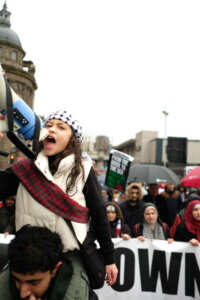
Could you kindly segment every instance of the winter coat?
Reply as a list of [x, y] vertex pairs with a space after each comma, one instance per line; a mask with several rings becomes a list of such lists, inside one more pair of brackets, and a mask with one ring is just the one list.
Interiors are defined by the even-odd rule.
[[0, 207], [0, 233], [10, 232], [8, 233], [13, 234], [15, 233], [15, 211], [10, 211], [4, 206], [2, 207]]
[[[134, 237], [143, 236], [147, 238], [148, 238], [148, 236], [144, 236], [143, 229], [143, 222], [142, 222], [138, 224], [135, 224], [134, 227]], [[168, 239], [169, 237], [169, 228], [167, 224], [162, 222], [160, 223], [159, 221], [158, 223], [162, 230], [164, 235], [165, 239]]]
[[[50, 286], [47, 293], [48, 295], [48, 299], [51, 300], [68, 300], [69, 298], [68, 291], [67, 289], [69, 285], [72, 275], [73, 271], [73, 267], [71, 263], [68, 259], [63, 257], [62, 264], [57, 273], [54, 279], [52, 279]], [[19, 293], [17, 289], [16, 288], [14, 278], [9, 274], [9, 270], [8, 265], [1, 270], [0, 275], [0, 299], [5, 300], [20, 300]]]
[[[61, 238], [64, 245], [64, 253], [68, 250], [72, 250], [76, 248], [79, 248], [71, 231], [66, 224], [63, 218], [57, 215], [53, 212], [43, 206], [39, 203], [32, 197], [27, 189], [20, 183], [17, 193], [16, 202], [16, 230], [20, 229], [24, 224], [29, 224], [33, 226], [44, 226], [48, 228], [52, 231], [58, 232]], [[49, 169], [48, 164], [48, 159], [44, 153], [40, 152], [35, 162], [36, 166], [45, 177], [47, 180], [56, 184], [64, 191], [66, 190], [66, 182], [74, 163], [74, 155], [71, 155], [62, 159], [59, 165], [58, 169], [54, 175], [52, 175]], [[76, 184], [72, 192], [72, 198], [82, 206], [86, 206], [85, 199], [82, 191], [85, 184], [82, 180], [80, 175], [77, 180]], [[86, 236], [87, 232], [87, 224], [78, 223], [72, 222], [74, 228], [77, 236], [80, 242], [82, 243]], [[83, 164], [85, 172], [85, 181], [87, 178], [92, 165], [91, 161], [87, 159], [83, 160]]]
[[136, 205], [134, 205], [134, 206], [130, 204], [132, 202], [129, 200], [126, 201], [120, 204], [120, 207], [122, 211], [124, 219], [124, 223], [127, 224], [131, 231], [131, 235], [134, 236], [134, 225], [141, 222], [141, 209], [144, 205], [145, 203], [141, 200], [138, 201]]
[[176, 241], [185, 242], [189, 242], [192, 238], [197, 239], [197, 236], [194, 234], [188, 231], [188, 230], [183, 220], [177, 227], [174, 235], [174, 240]]
[[[64, 220], [37, 202], [22, 185], [12, 169], [10, 168], [4, 171], [0, 171], [0, 193], [4, 199], [5, 198], [10, 195], [17, 194], [16, 201], [16, 225], [17, 229], [26, 224], [29, 224], [37, 226], [47, 226], [51, 231], [55, 231], [60, 234], [64, 247], [64, 252], [79, 248], [77, 243], [73, 235]], [[114, 263], [114, 247], [110, 235], [106, 211], [101, 197], [100, 190], [96, 177], [92, 168], [91, 169], [92, 163], [87, 157], [82, 160], [85, 172], [85, 182], [82, 182], [81, 176], [78, 177], [74, 189], [72, 198], [80, 204], [89, 208], [89, 212], [96, 237], [101, 247], [101, 251], [105, 260], [105, 264], [110, 264]], [[66, 190], [66, 181], [72, 167], [74, 160], [74, 155], [71, 155], [61, 160], [58, 169], [54, 175], [51, 174], [48, 165], [48, 159], [43, 152], [40, 152], [35, 162], [36, 166], [48, 180], [55, 183], [64, 191]], [[87, 232], [87, 224], [84, 224], [72, 222], [76, 233], [81, 243], [84, 239]]]
[[[111, 235], [112, 238], [116, 238], [116, 229], [118, 222], [118, 220], [117, 220], [113, 222], [109, 222], [110, 227]], [[131, 233], [129, 228], [128, 225], [124, 224], [124, 223], [121, 219], [121, 230], [120, 237], [122, 233], [123, 234], [127, 234], [131, 236]]]
[[162, 221], [166, 222], [167, 223], [169, 227], [171, 227], [174, 221], [175, 217], [180, 210], [181, 210], [183, 205], [181, 197], [179, 191], [174, 191], [173, 193], [169, 193], [165, 191], [161, 195], [165, 198], [165, 202], [166, 208], [164, 216], [162, 217]]

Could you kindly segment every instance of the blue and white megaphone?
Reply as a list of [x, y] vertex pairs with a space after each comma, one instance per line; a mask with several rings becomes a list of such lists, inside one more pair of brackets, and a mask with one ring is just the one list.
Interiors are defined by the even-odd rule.
[[[37, 149], [39, 139], [40, 141], [47, 137], [48, 131], [43, 127], [43, 123], [41, 120], [25, 102], [12, 90], [7, 81], [5, 75], [4, 71], [0, 64], [0, 113], [4, 115], [5, 119], [0, 121], [0, 132], [7, 132], [7, 136], [18, 149], [24, 153], [27, 157], [31, 158], [31, 159], [35, 157], [35, 153]], [[24, 144], [23, 140], [28, 141], [32, 141], [32, 151], [28, 146]]]

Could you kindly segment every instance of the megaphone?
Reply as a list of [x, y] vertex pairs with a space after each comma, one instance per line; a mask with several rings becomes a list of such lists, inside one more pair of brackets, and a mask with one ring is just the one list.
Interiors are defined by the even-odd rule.
[[[42, 121], [25, 102], [25, 101], [18, 96], [12, 89], [9, 85], [5, 76], [4, 71], [0, 63], [0, 113], [5, 116], [4, 120], [0, 120], [0, 132], [7, 132], [8, 137], [17, 148], [21, 151], [28, 157], [32, 159], [35, 157], [35, 153], [37, 149], [39, 139], [40, 141], [47, 137], [48, 131], [43, 127], [43, 123]], [[26, 145], [22, 142], [27, 140], [32, 141], [32, 150]]]

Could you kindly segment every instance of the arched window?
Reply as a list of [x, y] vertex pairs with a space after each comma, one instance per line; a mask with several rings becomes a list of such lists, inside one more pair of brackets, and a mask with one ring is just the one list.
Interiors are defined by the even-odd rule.
[[13, 50], [12, 49], [11, 56], [11, 60], [16, 61], [17, 59], [17, 51]]

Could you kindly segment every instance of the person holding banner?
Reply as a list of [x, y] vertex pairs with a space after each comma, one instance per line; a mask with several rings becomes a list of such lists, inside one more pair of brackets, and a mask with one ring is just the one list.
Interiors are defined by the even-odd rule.
[[127, 194], [128, 200], [122, 203], [120, 203], [120, 208], [121, 208], [124, 219], [125, 224], [126, 224], [130, 227], [132, 237], [134, 237], [134, 225], [140, 222], [141, 218], [140, 211], [144, 204], [142, 200], [143, 196], [142, 191], [142, 187], [140, 183], [132, 183], [127, 186]]
[[[141, 211], [141, 214], [142, 222], [138, 224], [135, 224], [134, 229], [134, 233], [137, 238], [141, 241], [143, 241], [147, 238], [148, 239], [152, 239], [167, 240], [169, 237], [169, 228], [167, 224], [166, 223], [162, 223], [159, 217], [157, 208], [154, 204], [149, 202], [144, 205]], [[169, 240], [170, 243], [173, 240]]]
[[125, 240], [129, 240], [131, 237], [131, 233], [129, 228], [125, 223], [124, 225], [123, 216], [121, 210], [119, 206], [116, 202], [113, 201], [105, 203], [107, 214], [108, 219], [112, 238], [118, 238], [120, 237]]
[[198, 200], [194, 200], [190, 202], [189, 202], [186, 208], [183, 220], [177, 227], [174, 235], [174, 239], [175, 241], [186, 242], [190, 242], [190, 244], [194, 246], [198, 246], [200, 242], [200, 201]]
[[[101, 251], [105, 261], [106, 279], [107, 284], [111, 285], [115, 283], [118, 271], [114, 261], [114, 246], [111, 239], [105, 207], [101, 197], [99, 185], [95, 174], [92, 167], [92, 162], [88, 155], [83, 153], [81, 147], [82, 137], [82, 129], [78, 121], [71, 116], [67, 111], [59, 110], [51, 114], [47, 119], [45, 123], [45, 127], [50, 134], [40, 143], [37, 157], [34, 161], [29, 159], [20, 160], [4, 171], [0, 171], [0, 193], [2, 197], [6, 197], [12, 194], [17, 194], [16, 203], [16, 230], [27, 224], [34, 226], [39, 226], [46, 227], [60, 235], [64, 246], [63, 250], [66, 255], [69, 251], [73, 252], [70, 258], [75, 267], [77, 265], [82, 271], [78, 273], [74, 272], [68, 288], [71, 299], [75, 299], [84, 300], [88, 299], [89, 286], [86, 273], [82, 263], [81, 263], [78, 243], [65, 220], [66, 219], [70, 220], [78, 240], [83, 243], [87, 235], [89, 220], [92, 225], [93, 230], [100, 245]], [[84, 289], [73, 285], [77, 281], [77, 277]]]

